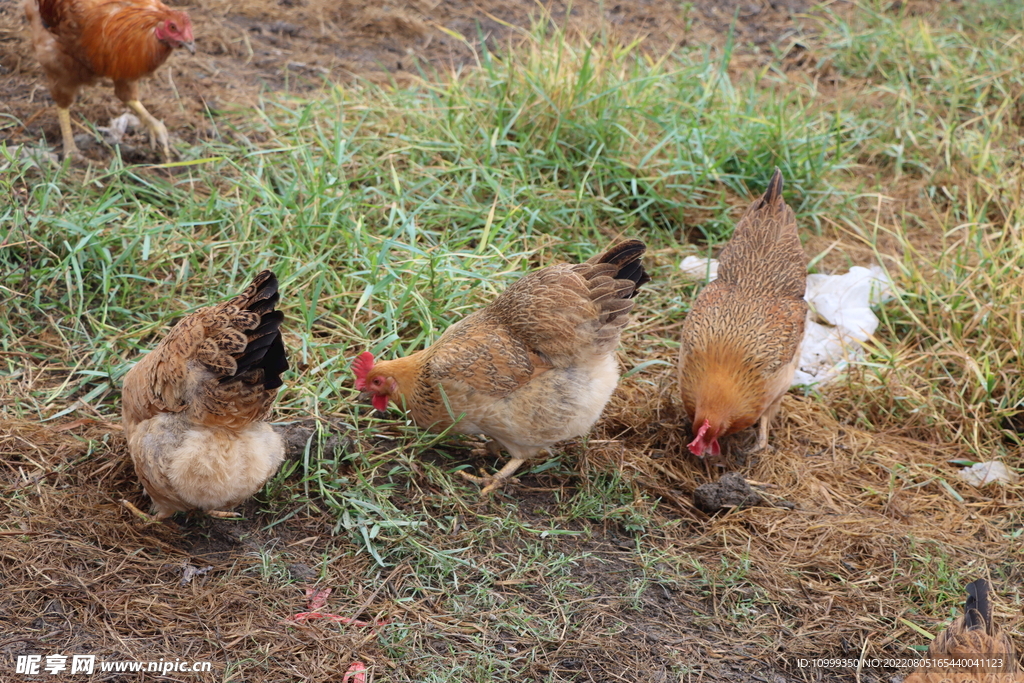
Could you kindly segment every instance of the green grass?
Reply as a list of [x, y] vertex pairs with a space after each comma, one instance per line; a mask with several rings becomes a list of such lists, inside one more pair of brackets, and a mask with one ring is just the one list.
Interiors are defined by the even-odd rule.
[[[268, 99], [260, 110], [214, 121], [225, 138], [243, 142], [201, 144], [188, 150], [193, 162], [169, 178], [113, 163], [72, 185], [55, 169], [12, 173], [0, 181], [0, 192], [30, 186], [26, 205], [9, 207], [2, 219], [5, 241], [0, 260], [11, 296], [5, 349], [28, 353], [53, 383], [22, 395], [13, 412], [31, 418], [51, 418], [74, 398], [108, 411], [115, 407], [117, 381], [138, 352], [147, 348], [169, 319], [240, 288], [255, 270], [272, 266], [282, 278], [297, 361], [310, 367], [283, 398], [286, 408], [319, 414], [324, 403], [334, 409], [346, 381], [343, 358], [366, 345], [374, 352], [417, 349], [524, 272], [555, 258], [586, 258], [612, 234], [639, 235], [657, 245], [676, 246], [695, 234], [721, 241], [731, 227], [733, 205], [727, 199], [759, 192], [775, 164], [784, 167], [793, 201], [811, 224], [836, 192], [829, 181], [844, 164], [843, 146], [853, 133], [839, 115], [814, 112], [809, 102], [792, 94], [761, 92], [758, 82], [733, 87], [722, 66], [729, 55], [647, 65], [630, 49], [575, 48], [559, 36], [530, 44], [522, 57], [506, 61], [484, 54], [481, 69], [458, 81], [396, 92], [365, 85], [333, 89], [321, 100]], [[11, 359], [8, 374], [25, 371]]]
[[1020, 376], [1022, 279], [1018, 276], [1024, 263], [1020, 226], [1024, 220], [1019, 159], [1024, 62], [1019, 51], [1010, 47], [1018, 16], [1011, 3], [986, 2], [968, 12], [947, 9], [935, 19], [901, 16], [884, 3], [868, 3], [853, 23], [832, 15], [824, 42], [834, 54], [834, 66], [845, 76], [859, 80], [860, 106], [848, 99], [859, 121], [874, 131], [857, 154], [899, 200], [891, 220], [875, 224], [866, 216], [849, 228], [872, 247], [889, 238], [900, 246], [886, 264], [901, 283], [900, 305], [886, 309], [884, 344], [860, 377], [868, 389], [886, 386], [889, 392], [867, 391], [851, 408], [860, 423], [879, 429], [901, 428], [918, 437], [937, 434], [944, 441], [966, 444], [978, 459], [1017, 452], [1021, 436], [1000, 426], [1024, 407], [1024, 388]]
[[[1003, 421], [1024, 409], [1024, 383], [1020, 376], [1024, 296], [1020, 149], [1024, 86], [1018, 6], [988, 1], [974, 12], [919, 18], [874, 1], [846, 16], [823, 14], [814, 53], [839, 79], [830, 91], [772, 61], [750, 72], [730, 72], [731, 46], [651, 61], [634, 46], [588, 45], [537, 31], [514, 56], [482, 53], [479, 67], [449, 81], [398, 90], [364, 83], [330, 88], [316, 97], [268, 96], [257, 111], [224, 111], [209, 119], [221, 138], [188, 147], [186, 163], [167, 172], [112, 163], [82, 173], [23, 165], [0, 177], [0, 196], [17, 198], [0, 211], [0, 417], [50, 421], [73, 416], [118, 419], [120, 378], [173, 321], [202, 305], [237, 292], [263, 267], [280, 276], [293, 367], [279, 401], [279, 419], [329, 418], [361, 437], [345, 453], [287, 463], [261, 498], [274, 526], [299, 513], [329, 518], [325, 532], [344, 538], [336, 553], [370, 557], [374, 573], [407, 563], [420, 586], [396, 601], [434, 600], [435, 613], [470, 622], [486, 611], [515, 639], [553, 643], [583, 598], [600, 591], [577, 571], [596, 526], [606, 524], [632, 540], [621, 598], [640, 610], [643, 595], [657, 586], [689, 587], [704, 597], [725, 591], [720, 614], [739, 632], [768, 618], [774, 599], [757, 583], [744, 548], [731, 548], [716, 566], [692, 562], [658, 540], [679, 525], [622, 473], [575, 473], [572, 462], [542, 462], [578, 485], [557, 497], [553, 515], [508, 501], [481, 509], [455, 476], [460, 446], [399, 421], [375, 419], [354, 403], [349, 361], [364, 348], [384, 357], [420, 349], [527, 271], [558, 259], [585, 259], [616, 236], [639, 236], [651, 245], [654, 280], [638, 309], [667, 325], [681, 320], [693, 294], [675, 272], [682, 257], [727, 239], [735, 218], [779, 165], [805, 235], [870, 254], [894, 274], [900, 296], [880, 311], [884, 322], [865, 362], [817, 399], [849, 425], [957, 446], [966, 458], [1002, 457], [1019, 467], [1021, 439]], [[412, 680], [509, 680], [530, 671], [538, 650], [523, 647], [521, 657], [490, 654], [482, 635], [427, 645], [424, 635], [398, 625], [382, 635], [381, 645]], [[914, 576], [906, 600], [925, 605], [936, 589], [951, 606], [959, 601], [965, 563], [924, 544], [892, 566]], [[267, 546], [253, 553], [251, 571], [270, 581], [287, 580], [284, 550]], [[674, 344], [658, 327], [625, 350], [639, 359], [652, 355], [644, 347]], [[497, 581], [525, 582], [536, 592], [496, 596]], [[649, 366], [641, 380], [655, 382], [663, 367]], [[388, 441], [370, 436], [386, 425]]]

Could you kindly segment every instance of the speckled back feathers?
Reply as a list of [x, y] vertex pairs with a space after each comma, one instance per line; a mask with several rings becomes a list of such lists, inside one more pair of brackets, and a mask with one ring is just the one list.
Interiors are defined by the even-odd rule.
[[262, 271], [243, 293], [221, 304], [201, 309], [179, 322], [156, 348], [136, 364], [124, 378], [123, 412], [126, 429], [131, 430], [136, 424], [161, 412], [187, 412], [199, 425], [237, 427], [265, 418], [282, 381], [280, 376], [289, 366], [279, 328], [284, 315], [274, 309], [279, 299], [277, 279], [271, 271]]
[[785, 202], [782, 195], [783, 179], [780, 171], [776, 169], [763, 196], [751, 206], [737, 224], [733, 236], [719, 256], [718, 280], [761, 297], [787, 297], [801, 299], [805, 293], [807, 260], [800, 243], [794, 212]]

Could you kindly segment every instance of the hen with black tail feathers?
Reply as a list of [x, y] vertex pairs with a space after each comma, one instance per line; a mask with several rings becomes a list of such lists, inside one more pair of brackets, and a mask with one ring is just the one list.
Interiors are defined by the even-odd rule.
[[448, 328], [437, 343], [407, 357], [377, 362], [367, 351], [352, 363], [357, 385], [380, 411], [393, 400], [406, 409], [419, 427], [439, 431], [449, 428], [465, 434], [482, 434], [492, 439], [487, 448], [494, 455], [503, 447], [512, 458], [495, 476], [467, 477], [484, 486], [482, 493], [487, 494], [512, 476], [519, 466], [560, 441], [586, 434], [597, 421], [617, 384], [619, 375], [616, 351], [639, 287], [650, 280], [641, 263], [646, 246], [636, 239], [615, 246], [581, 264], [556, 264], [525, 275], [487, 306]]
[[277, 277], [270, 271], [261, 271], [242, 294], [225, 302], [199, 310], [180, 321], [152, 352], [143, 357], [124, 377], [122, 405], [123, 422], [135, 470], [152, 502], [158, 520], [177, 512], [199, 508], [215, 516], [232, 516], [221, 509], [233, 507], [255, 493], [276, 470], [284, 457], [284, 442], [266, 421], [288, 364], [280, 329], [284, 314], [275, 310], [279, 298]]
[[989, 597], [990, 587], [988, 580], [979, 579], [966, 586], [967, 597], [963, 614], [944, 631], [938, 634], [929, 646], [927, 653], [913, 674], [904, 679], [904, 683], [1024, 683], [1024, 677], [1017, 664], [1014, 646], [1007, 635], [1001, 632], [993, 619], [993, 608]]

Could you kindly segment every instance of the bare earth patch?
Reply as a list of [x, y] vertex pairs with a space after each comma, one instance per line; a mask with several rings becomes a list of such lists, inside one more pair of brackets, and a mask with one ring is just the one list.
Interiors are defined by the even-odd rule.
[[[142, 100], [173, 134], [188, 141], [213, 134], [206, 112], [256, 103], [264, 91], [309, 92], [329, 82], [350, 82], [357, 78], [401, 84], [424, 77], [435, 78], [474, 64], [481, 41], [497, 52], [516, 42], [518, 31], [540, 14], [540, 6], [528, 0], [471, 2], [426, 0], [375, 4], [358, 0], [254, 0], [242, 3], [231, 0], [202, 0], [189, 6], [196, 33], [197, 55], [174, 54], [142, 88]], [[720, 43], [736, 17], [736, 41], [767, 49], [797, 33], [790, 15], [808, 7], [804, 0], [775, 0], [678, 3], [671, 0], [646, 0], [642, 2], [573, 3], [568, 15], [566, 2], [548, 3], [553, 21], [566, 23], [586, 36], [610, 31], [625, 43], [642, 37], [646, 51], [659, 56], [679, 46]], [[44, 137], [52, 143], [60, 140], [55, 109], [32, 53], [20, 0], [0, 0], [0, 116], [13, 117], [20, 125], [0, 127], [0, 139], [23, 143]], [[85, 119], [93, 125], [104, 125], [124, 109], [107, 86], [83, 89], [73, 110], [75, 119]], [[147, 159], [148, 149], [137, 152]]]

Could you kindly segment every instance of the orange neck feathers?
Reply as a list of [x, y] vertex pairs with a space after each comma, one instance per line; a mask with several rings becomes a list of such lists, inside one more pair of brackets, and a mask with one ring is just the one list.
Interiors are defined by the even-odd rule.
[[709, 359], [705, 372], [698, 373], [700, 385], [694, 388], [694, 395], [698, 397], [693, 418], [693, 427], [696, 438], [690, 446], [691, 451], [698, 455], [709, 453], [716, 454], [719, 449], [717, 439], [747, 428], [757, 421], [762, 408], [759, 404], [762, 392], [758, 390], [758, 382], [751, 375], [751, 370], [743, 366], [741, 357], [733, 354], [720, 353]]
[[352, 366], [356, 377], [356, 388], [371, 394], [374, 407], [379, 410], [386, 410], [389, 400], [393, 400], [403, 408], [407, 405], [407, 399], [412, 395], [421, 370], [423, 350], [409, 356], [392, 360], [375, 362], [372, 355], [367, 352], [358, 357]]
[[386, 361], [379, 361], [374, 367], [375, 373], [393, 379], [397, 384], [396, 390], [392, 392], [392, 398], [397, 401], [401, 398], [411, 396], [419, 376], [421, 365], [419, 357], [422, 351], [409, 356]]
[[172, 11], [161, 3], [153, 5], [139, 5], [120, 8], [109, 12], [93, 25], [94, 30], [85, 30], [82, 34], [82, 44], [92, 69], [98, 75], [108, 77], [116, 81], [133, 81], [151, 73], [167, 59], [173, 49], [156, 38], [155, 31], [159, 24], [169, 18]]

